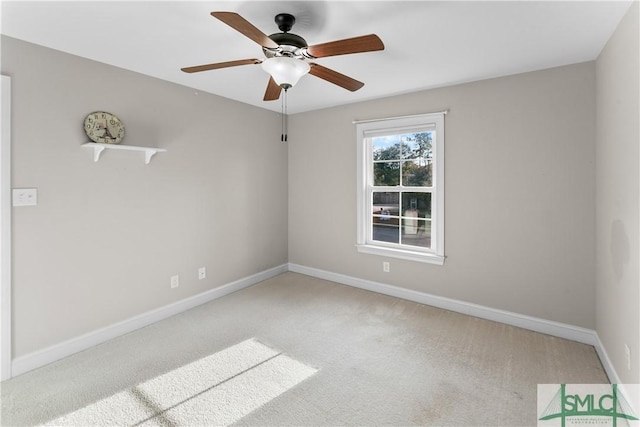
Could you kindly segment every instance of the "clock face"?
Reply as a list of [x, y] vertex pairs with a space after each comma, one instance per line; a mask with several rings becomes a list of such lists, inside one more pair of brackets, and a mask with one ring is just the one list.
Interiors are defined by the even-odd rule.
[[124, 126], [118, 117], [110, 113], [104, 112], [92, 112], [84, 119], [84, 128], [87, 135], [92, 141], [99, 143], [117, 144], [121, 142], [124, 136], [125, 132]]

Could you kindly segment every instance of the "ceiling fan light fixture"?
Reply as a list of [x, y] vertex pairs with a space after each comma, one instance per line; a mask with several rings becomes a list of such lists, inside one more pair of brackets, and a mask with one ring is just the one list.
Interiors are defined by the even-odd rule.
[[293, 87], [299, 80], [303, 76], [309, 72], [310, 68], [309, 64], [303, 60], [285, 56], [268, 58], [262, 62], [262, 68], [271, 75], [271, 76], [278, 85], [285, 88]]

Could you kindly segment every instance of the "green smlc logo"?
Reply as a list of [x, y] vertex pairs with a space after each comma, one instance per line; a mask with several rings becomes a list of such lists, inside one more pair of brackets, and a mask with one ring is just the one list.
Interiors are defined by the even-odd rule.
[[[611, 389], [604, 393], [599, 393], [567, 394], [566, 388], [566, 384], [561, 384], [558, 391], [541, 415], [539, 420], [544, 421], [559, 418], [561, 421], [561, 426], [565, 427], [567, 418], [578, 417], [585, 417], [591, 419], [595, 417], [603, 417], [610, 418], [611, 426], [618, 427], [618, 419], [635, 421], [638, 420], [622, 393], [619, 392], [617, 384], [612, 384]], [[621, 425], [629, 425], [628, 421], [624, 421]], [[608, 420], [601, 418], [600, 422], [605, 422]]]

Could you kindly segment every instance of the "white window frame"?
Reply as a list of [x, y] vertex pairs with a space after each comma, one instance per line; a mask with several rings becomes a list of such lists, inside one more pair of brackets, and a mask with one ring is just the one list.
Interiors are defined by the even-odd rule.
[[[357, 142], [357, 250], [362, 253], [372, 254], [440, 265], [444, 264], [445, 257], [444, 248], [444, 143], [445, 137], [444, 118], [445, 112], [439, 112], [402, 117], [356, 122]], [[435, 140], [432, 147], [433, 174], [431, 192], [432, 207], [431, 218], [432, 247], [428, 249], [399, 244], [374, 241], [372, 237], [372, 196], [374, 188], [379, 191], [381, 187], [373, 187], [373, 150], [370, 141], [372, 135], [381, 135], [390, 132], [405, 133], [415, 132], [422, 130], [435, 131]]]

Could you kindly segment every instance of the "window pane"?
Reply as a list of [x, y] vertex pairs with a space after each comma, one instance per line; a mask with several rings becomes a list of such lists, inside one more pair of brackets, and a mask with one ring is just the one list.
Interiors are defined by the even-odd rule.
[[371, 138], [373, 151], [373, 157], [374, 161], [385, 160], [400, 160], [400, 135], [390, 135], [388, 136], [384, 136]]
[[373, 192], [372, 221], [373, 226], [372, 235], [373, 240], [395, 243], [399, 243], [400, 217], [399, 219], [400, 209], [400, 192]]
[[399, 227], [398, 218], [392, 218], [385, 221], [380, 217], [374, 217], [373, 230], [373, 234], [372, 236], [373, 240], [394, 243], [399, 243]]
[[[399, 192], [374, 192], [373, 195], [372, 214], [376, 217], [380, 217], [381, 220], [387, 222], [393, 217], [398, 217], [400, 212], [400, 208], [399, 204], [400, 194]], [[395, 225], [399, 224], [396, 220]]]
[[429, 159], [422, 158], [409, 161], [402, 162], [402, 185], [414, 187], [432, 187], [432, 164]]
[[407, 245], [416, 246], [424, 248], [431, 248], [431, 221], [414, 218], [402, 218], [402, 244]]
[[403, 216], [408, 217], [431, 218], [431, 193], [424, 193], [402, 192], [402, 208]]
[[421, 133], [415, 133], [402, 135], [401, 137], [403, 145], [403, 159], [418, 159], [422, 158], [427, 159], [432, 159], [432, 145], [434, 133], [432, 132], [423, 132]]
[[400, 185], [400, 162], [375, 162], [374, 165], [374, 186], [396, 186]]

